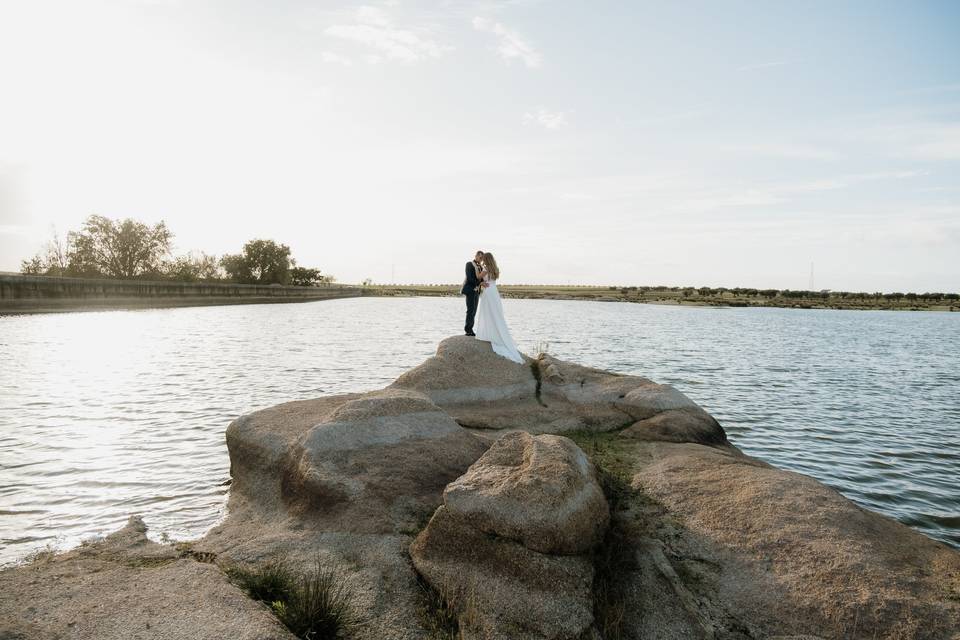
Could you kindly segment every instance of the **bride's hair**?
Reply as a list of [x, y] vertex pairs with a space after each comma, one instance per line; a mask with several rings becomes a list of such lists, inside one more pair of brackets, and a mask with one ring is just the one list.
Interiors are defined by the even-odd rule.
[[485, 270], [488, 272], [491, 280], [496, 280], [499, 278], [500, 272], [495, 259], [492, 253], [486, 252], [483, 256], [483, 262]]

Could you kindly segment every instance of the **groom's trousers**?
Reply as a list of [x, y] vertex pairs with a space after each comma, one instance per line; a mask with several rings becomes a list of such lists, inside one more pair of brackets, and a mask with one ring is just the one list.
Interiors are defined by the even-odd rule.
[[474, 334], [473, 327], [478, 304], [479, 296], [478, 292], [472, 291], [464, 295], [466, 299], [466, 317], [464, 329], [466, 334]]

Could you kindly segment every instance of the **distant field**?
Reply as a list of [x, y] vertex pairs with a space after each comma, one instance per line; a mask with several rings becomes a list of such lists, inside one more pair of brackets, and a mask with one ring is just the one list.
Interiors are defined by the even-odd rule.
[[[792, 291], [741, 289], [588, 286], [521, 285], [501, 285], [500, 292], [507, 298], [551, 299], [715, 306], [852, 309], [936, 311], [960, 311], [960, 298], [957, 294], [869, 293]], [[460, 285], [369, 285], [364, 288], [364, 296], [459, 296]]]

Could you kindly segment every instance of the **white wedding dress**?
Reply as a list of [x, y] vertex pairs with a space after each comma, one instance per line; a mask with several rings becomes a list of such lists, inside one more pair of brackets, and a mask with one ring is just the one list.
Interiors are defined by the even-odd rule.
[[488, 275], [483, 280], [490, 285], [483, 288], [480, 297], [476, 323], [476, 336], [478, 340], [490, 342], [494, 352], [503, 357], [522, 364], [523, 358], [512, 338], [505, 320], [501, 298], [497, 289], [496, 280], [490, 280]]

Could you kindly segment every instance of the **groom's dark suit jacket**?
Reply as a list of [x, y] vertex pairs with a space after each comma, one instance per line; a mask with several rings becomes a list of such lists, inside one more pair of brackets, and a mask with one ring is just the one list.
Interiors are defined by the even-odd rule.
[[477, 290], [480, 285], [480, 280], [477, 275], [476, 267], [474, 261], [466, 262], [465, 269], [465, 279], [460, 293], [464, 295], [469, 295], [477, 293]]

